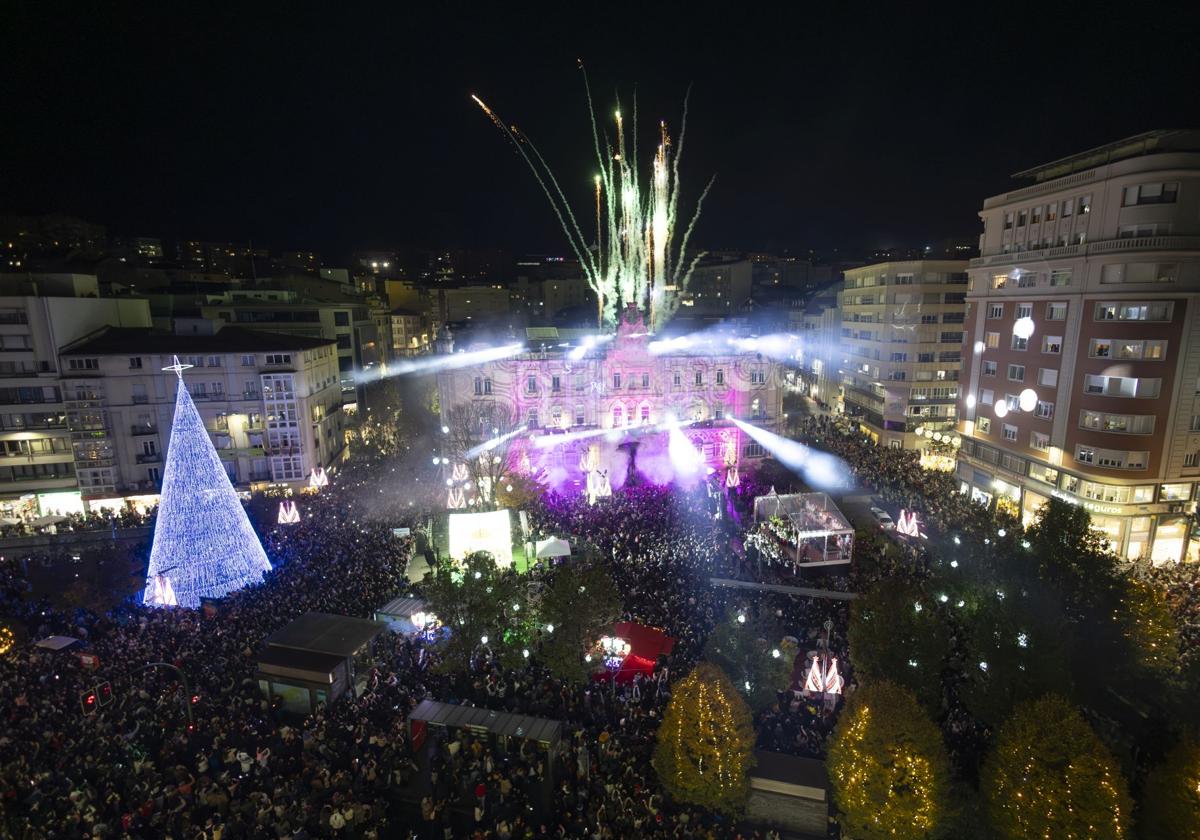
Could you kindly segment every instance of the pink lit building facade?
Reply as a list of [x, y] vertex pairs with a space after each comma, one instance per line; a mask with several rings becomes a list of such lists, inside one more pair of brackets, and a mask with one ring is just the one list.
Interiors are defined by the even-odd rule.
[[[610, 470], [614, 489], [624, 481], [631, 443], [636, 443], [636, 465], [646, 478], [660, 483], [675, 479], [667, 457], [668, 435], [661, 424], [680, 420], [682, 433], [703, 457], [706, 466], [715, 471], [765, 456], [761, 446], [745, 436], [731, 421], [735, 418], [776, 432], [782, 421], [781, 366], [762, 354], [740, 351], [718, 342], [690, 348], [680, 343], [655, 348], [638, 315], [627, 315], [613, 339], [599, 342], [585, 352], [580, 348], [528, 353], [467, 368], [443, 371], [438, 376], [440, 404], [445, 419], [457, 404], [473, 403], [511, 406], [515, 420], [529, 429], [516, 443], [514, 457], [522, 459], [528, 454], [530, 469], [543, 472], [555, 483], [580, 481], [579, 462], [591, 447], [598, 446], [603, 469]], [[535, 440], [550, 435], [563, 436], [562, 445], [535, 445]]]

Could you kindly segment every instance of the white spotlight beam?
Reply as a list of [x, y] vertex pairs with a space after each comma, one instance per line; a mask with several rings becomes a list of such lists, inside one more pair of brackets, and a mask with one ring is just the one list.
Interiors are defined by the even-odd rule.
[[488, 440], [472, 448], [466, 452], [465, 458], [472, 459], [495, 449], [507, 441], [512, 439], [522, 434], [527, 430], [527, 426], [523, 425], [511, 431]]
[[599, 428], [590, 430], [560, 434], [547, 434], [539, 436], [533, 439], [535, 447], [541, 449], [548, 449], [607, 434], [613, 430]]
[[798, 442], [767, 431], [734, 418], [735, 425], [762, 446], [783, 464], [803, 477], [807, 483], [820, 490], [843, 489], [853, 486], [852, 474], [845, 462], [830, 454], [818, 451]]
[[388, 366], [385, 375], [378, 370], [357, 371], [355, 377], [360, 382], [376, 381], [379, 379], [415, 373], [426, 373], [468, 367], [517, 355], [525, 351], [525, 344], [515, 343], [481, 350], [444, 355], [418, 360], [400, 361]]
[[668, 424], [668, 455], [672, 466], [680, 476], [693, 476], [700, 472], [704, 465], [704, 457], [680, 430], [680, 424], [676, 422]]
[[580, 345], [573, 348], [566, 354], [570, 360], [580, 360], [592, 349], [613, 339], [614, 335], [608, 334], [606, 335], [589, 335], [584, 337], [581, 341]]

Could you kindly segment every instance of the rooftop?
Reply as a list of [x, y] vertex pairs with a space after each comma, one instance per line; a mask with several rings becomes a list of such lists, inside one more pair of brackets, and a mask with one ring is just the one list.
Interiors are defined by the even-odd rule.
[[1014, 174], [1013, 179], [1030, 179], [1040, 182], [1057, 178], [1117, 161], [1142, 155], [1174, 151], [1200, 151], [1200, 130], [1152, 130], [1061, 158]]
[[308, 612], [294, 620], [268, 638], [266, 643], [271, 647], [286, 648], [345, 657], [352, 656], [373, 638], [388, 628], [386, 623], [353, 617], [313, 612]]
[[284, 350], [308, 350], [334, 344], [333, 340], [251, 330], [235, 327], [225, 327], [215, 334], [180, 334], [148, 328], [107, 327], [68, 346], [62, 351], [64, 355], [169, 354], [221, 354], [233, 352], [270, 352]]

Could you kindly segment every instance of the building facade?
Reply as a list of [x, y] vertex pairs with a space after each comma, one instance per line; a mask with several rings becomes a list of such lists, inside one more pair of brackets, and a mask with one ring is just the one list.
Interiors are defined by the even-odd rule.
[[392, 344], [391, 357], [396, 358], [430, 353], [433, 337], [432, 331], [421, 314], [411, 310], [397, 308], [390, 312], [390, 333]]
[[725, 261], [707, 261], [696, 266], [686, 289], [680, 292], [680, 316], [734, 317], [740, 314], [750, 301], [752, 296], [754, 265], [749, 259], [730, 259]]
[[[764, 456], [764, 450], [732, 422], [735, 418], [773, 431], [782, 421], [782, 366], [759, 353], [734, 350], [730, 345], [688, 347], [684, 341], [652, 342], [638, 313], [628, 309], [612, 341], [594, 340], [575, 347], [527, 353], [474, 366], [440, 371], [437, 378], [443, 421], [449, 423], [457, 406], [509, 406], [514, 423], [527, 430], [516, 442], [517, 457], [529, 454], [533, 468], [578, 481], [578, 463], [589, 447], [600, 445], [605, 463], [626, 457], [616, 450], [640, 438], [639, 464], [654, 478], [666, 477], [649, 466], [658, 452], [665, 453], [667, 435], [662, 426], [676, 422], [712, 470]], [[537, 446], [532, 442], [547, 435], [563, 435], [563, 446]]]
[[843, 407], [841, 375], [844, 354], [841, 343], [841, 316], [836, 296], [815, 298], [805, 309], [795, 311], [789, 326], [800, 338], [793, 385], [801, 393], [836, 410]]
[[1085, 507], [1113, 546], [1129, 559], [1148, 558], [1157, 563], [1199, 558], [1200, 546], [1192, 536], [1200, 457], [1200, 132], [1151, 132], [1018, 174], [1035, 184], [986, 199], [980, 216], [984, 224], [979, 257], [971, 261], [966, 330], [967, 352], [959, 429], [964, 441], [957, 468], [964, 492], [1011, 507], [1029, 521], [1046, 499], [1054, 496]]
[[228, 328], [211, 335], [177, 335], [144, 329], [110, 328], [65, 348], [61, 354], [63, 373], [61, 381], [75, 469], [83, 504], [90, 510], [119, 508], [127, 503], [147, 505], [156, 501], [172, 423], [177, 375], [164, 369], [177, 356], [187, 367], [182, 376], [234, 486], [245, 489], [270, 483], [301, 484], [315, 467], [327, 466], [342, 456], [345, 447], [336, 348], [331, 341]]
[[0, 296], [0, 302], [0, 414], [0, 517], [25, 521], [62, 511], [78, 511], [80, 503], [73, 450], [73, 436], [69, 427], [59, 354], [60, 347], [107, 326], [150, 327], [151, 315], [147, 300], [73, 297]]
[[919, 449], [932, 455], [949, 446], [957, 420], [957, 401], [961, 368], [967, 282], [966, 261], [923, 261], [885, 262], [844, 271], [844, 287], [838, 296], [841, 319], [842, 381], [845, 410], [877, 444], [896, 448]]
[[331, 340], [337, 344], [336, 361], [339, 370], [344, 403], [348, 408], [359, 402], [362, 381], [356, 372], [384, 363], [391, 351], [391, 315], [387, 308], [366, 299], [350, 301], [300, 301], [285, 291], [271, 292], [283, 296], [278, 303], [243, 296], [239, 293], [228, 295], [226, 301], [202, 306], [202, 317], [224, 324], [298, 337]]

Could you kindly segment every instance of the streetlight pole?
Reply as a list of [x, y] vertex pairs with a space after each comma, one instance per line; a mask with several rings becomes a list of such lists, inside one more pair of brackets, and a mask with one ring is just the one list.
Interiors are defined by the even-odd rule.
[[184, 705], [188, 720], [189, 731], [194, 728], [194, 722], [193, 713], [190, 700], [191, 696], [190, 688], [185, 673], [178, 667], [172, 664], [164, 662], [151, 662], [131, 672], [130, 677], [147, 669], [157, 667], [163, 667], [171, 669], [176, 673], [183, 685], [184, 689]]

